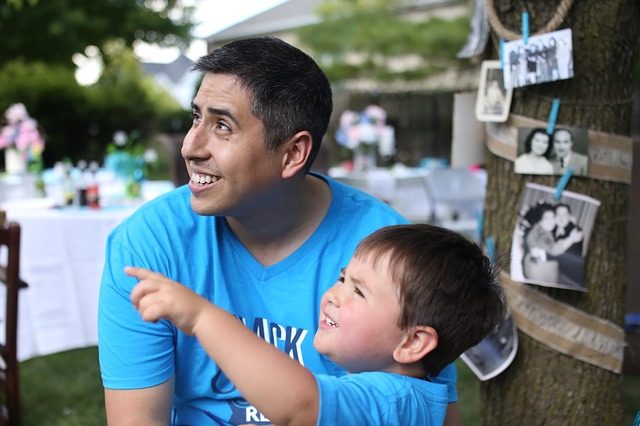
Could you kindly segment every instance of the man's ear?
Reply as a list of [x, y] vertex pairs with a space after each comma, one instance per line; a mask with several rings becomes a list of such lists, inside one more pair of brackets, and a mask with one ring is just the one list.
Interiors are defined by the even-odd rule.
[[289, 141], [284, 144], [285, 150], [282, 159], [282, 178], [286, 179], [292, 177], [305, 168], [306, 165], [312, 150], [312, 137], [308, 131], [302, 131], [295, 134]]
[[396, 362], [404, 364], [414, 363], [419, 361], [436, 348], [438, 344], [438, 333], [433, 327], [427, 326], [415, 326], [408, 329], [403, 340], [396, 348], [393, 353], [393, 357]]

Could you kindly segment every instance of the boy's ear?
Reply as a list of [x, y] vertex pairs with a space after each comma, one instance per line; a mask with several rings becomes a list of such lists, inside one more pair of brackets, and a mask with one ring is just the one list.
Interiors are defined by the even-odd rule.
[[284, 144], [285, 150], [282, 159], [282, 178], [284, 179], [289, 178], [297, 174], [299, 171], [304, 169], [312, 149], [312, 137], [308, 131], [302, 131], [295, 134], [289, 141]]
[[413, 326], [407, 332], [403, 340], [396, 348], [393, 353], [394, 360], [399, 363], [407, 364], [417, 362], [423, 358], [437, 347], [438, 343], [438, 336], [437, 332], [433, 327], [427, 326]]

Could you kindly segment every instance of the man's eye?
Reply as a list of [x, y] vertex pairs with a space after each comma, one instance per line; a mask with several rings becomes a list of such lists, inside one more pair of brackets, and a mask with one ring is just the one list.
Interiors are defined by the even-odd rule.
[[196, 123], [200, 121], [200, 115], [198, 113], [194, 112], [192, 114], [192, 120], [195, 124]]
[[227, 123], [222, 121], [218, 121], [216, 124], [216, 127], [221, 130], [226, 131], [230, 131], [231, 129], [231, 128]]

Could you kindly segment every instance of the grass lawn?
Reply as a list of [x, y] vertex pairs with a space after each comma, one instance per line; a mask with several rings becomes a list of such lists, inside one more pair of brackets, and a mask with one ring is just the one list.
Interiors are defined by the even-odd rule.
[[[97, 348], [91, 347], [32, 359], [21, 363], [21, 387], [24, 426], [101, 426], [106, 424], [103, 395], [97, 359]], [[477, 421], [479, 383], [475, 376], [462, 361], [458, 361], [458, 386], [461, 417], [464, 425], [475, 425]], [[634, 415], [640, 408], [640, 375], [624, 375], [625, 407], [625, 425], [632, 425]]]

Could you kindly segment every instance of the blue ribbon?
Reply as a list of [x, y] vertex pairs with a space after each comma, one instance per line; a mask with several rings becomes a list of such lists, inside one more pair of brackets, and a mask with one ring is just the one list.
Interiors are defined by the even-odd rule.
[[495, 252], [496, 250], [495, 245], [495, 241], [493, 237], [494, 236], [488, 236], [485, 241], [485, 244], [487, 255], [491, 263], [494, 263], [495, 257]]
[[554, 98], [552, 102], [552, 104], [549, 116], [547, 128], [547, 132], [549, 135], [553, 134], [557, 118], [560, 105], [560, 99], [558, 98]]
[[573, 173], [573, 169], [569, 167], [567, 167], [564, 173], [558, 182], [558, 183], [555, 190], [554, 197], [558, 201], [561, 197], [562, 193], [566, 187]]
[[527, 12], [526, 11], [522, 13], [522, 31], [524, 44], [528, 44], [529, 32], [529, 17]]

